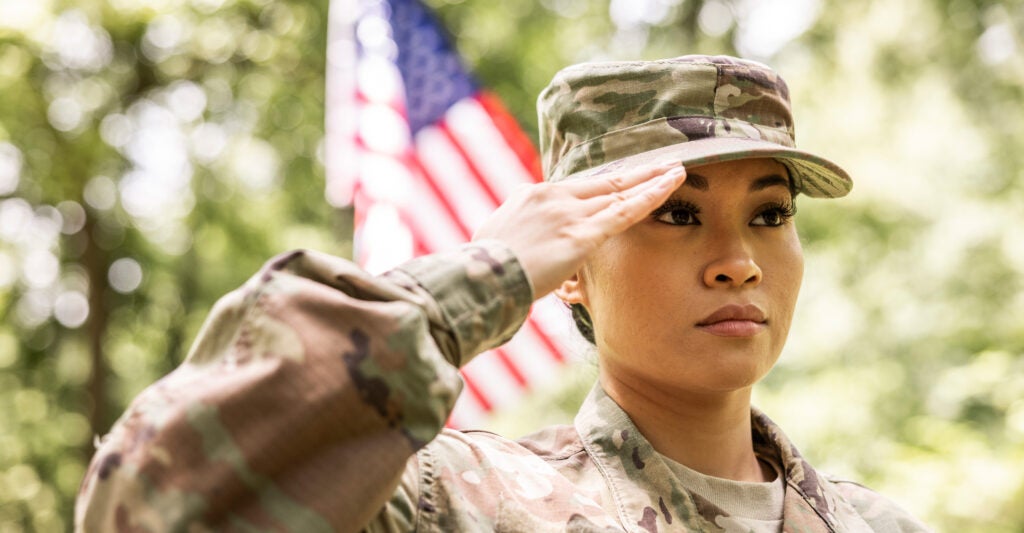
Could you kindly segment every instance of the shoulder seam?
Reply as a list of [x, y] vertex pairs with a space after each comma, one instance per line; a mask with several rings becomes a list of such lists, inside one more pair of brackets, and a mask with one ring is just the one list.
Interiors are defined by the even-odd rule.
[[587, 452], [581, 443], [576, 450], [575, 448], [573, 451], [562, 454], [555, 456], [544, 456], [537, 455], [546, 461], [562, 461], [581, 454]]

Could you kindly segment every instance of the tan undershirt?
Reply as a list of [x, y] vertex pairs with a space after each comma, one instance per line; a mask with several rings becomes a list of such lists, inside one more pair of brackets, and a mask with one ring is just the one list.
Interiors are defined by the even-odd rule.
[[726, 513], [727, 517], [720, 517], [716, 523], [728, 533], [739, 532], [748, 533], [778, 533], [782, 532], [785, 488], [784, 478], [775, 464], [770, 465], [776, 473], [775, 480], [770, 482], [741, 482], [705, 475], [689, 468], [666, 457], [662, 456], [672, 471], [689, 490], [716, 505]]

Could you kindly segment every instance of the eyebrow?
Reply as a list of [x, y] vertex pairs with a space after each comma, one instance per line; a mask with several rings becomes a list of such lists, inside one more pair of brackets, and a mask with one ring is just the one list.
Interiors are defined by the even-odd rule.
[[[777, 174], [772, 174], [758, 178], [751, 182], [749, 189], [750, 192], [757, 192], [773, 186], [780, 186], [785, 187], [788, 191], [790, 188], [790, 183], [787, 177]], [[707, 178], [698, 174], [689, 173], [682, 185], [687, 186], [705, 192], [709, 190], [709, 186]]]
[[789, 179], [777, 174], [773, 174], [756, 179], [751, 184], [749, 188], [749, 192], [756, 192], [774, 186], [780, 186], [785, 187], [788, 191], [790, 188], [790, 183]]

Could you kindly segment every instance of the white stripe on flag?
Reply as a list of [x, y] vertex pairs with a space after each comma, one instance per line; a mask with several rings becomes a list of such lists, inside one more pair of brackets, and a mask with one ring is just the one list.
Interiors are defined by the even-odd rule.
[[512, 404], [522, 396], [519, 385], [511, 376], [494, 351], [488, 351], [477, 356], [466, 366], [462, 367], [462, 371], [466, 378], [473, 381], [482, 395], [487, 399], [493, 409], [498, 409]]
[[495, 192], [502, 201], [521, 184], [534, 182], [532, 176], [512, 150], [508, 146], [503, 136], [497, 129], [491, 117], [475, 98], [461, 100], [446, 112], [445, 121], [449, 129]]
[[464, 389], [458, 398], [449, 419], [449, 425], [456, 428], [470, 428], [479, 427], [487, 418], [487, 412], [469, 392]]
[[366, 149], [360, 151], [358, 160], [360, 175], [365, 176], [372, 176], [372, 179], [361, 179], [362, 191], [374, 203], [382, 201], [398, 207], [404, 206], [412, 201], [412, 186], [419, 178], [413, 175], [408, 166], [401, 158], [372, 150]]
[[451, 218], [447, 211], [437, 198], [434, 193], [423, 181], [424, 177], [418, 177], [413, 184], [413, 192], [410, 202], [402, 207], [410, 218], [409, 222], [415, 226], [413, 233], [419, 237], [425, 248], [435, 252], [453, 249], [464, 242], [461, 231]]
[[560, 365], [544, 343], [538, 338], [536, 330], [527, 321], [508, 344], [503, 346], [511, 361], [520, 371], [526, 381], [532, 387], [548, 382], [555, 376]]
[[575, 361], [581, 359], [580, 354], [586, 351], [589, 345], [577, 332], [569, 309], [553, 294], [549, 294], [534, 302], [530, 315], [533, 323], [540, 331], [544, 335], [553, 342], [566, 359]]
[[427, 126], [417, 133], [415, 139], [416, 152], [424, 167], [439, 188], [446, 193], [449, 200], [464, 225], [472, 233], [491, 213], [497, 207], [482, 189], [463, 158], [442, 132], [433, 126]]

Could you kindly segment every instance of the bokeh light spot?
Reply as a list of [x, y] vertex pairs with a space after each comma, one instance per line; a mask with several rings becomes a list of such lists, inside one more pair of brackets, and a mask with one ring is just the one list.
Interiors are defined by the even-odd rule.
[[84, 200], [92, 207], [98, 210], [109, 210], [115, 206], [117, 197], [117, 186], [111, 178], [104, 176], [96, 176], [88, 181], [83, 192]]
[[17, 419], [23, 422], [37, 422], [45, 419], [49, 409], [47, 398], [43, 392], [37, 389], [31, 388], [28, 388], [17, 391], [14, 395], [13, 402], [15, 409], [15, 415]]
[[705, 34], [714, 37], [720, 36], [726, 33], [732, 26], [734, 22], [734, 18], [731, 10], [728, 5], [716, 0], [712, 0], [705, 3], [702, 7], [698, 16], [698, 25]]
[[771, 57], [784, 46], [810, 28], [818, 17], [820, 6], [820, 0], [744, 0], [737, 5], [739, 25], [735, 40], [736, 49], [745, 57], [762, 58]]
[[48, 287], [55, 282], [59, 273], [59, 261], [55, 255], [48, 250], [35, 250], [29, 253], [24, 257], [22, 276], [25, 282], [29, 287], [38, 288], [43, 288]]
[[194, 83], [187, 81], [179, 81], [171, 85], [168, 90], [167, 100], [170, 108], [179, 119], [184, 122], [191, 122], [201, 117], [206, 107], [206, 95], [202, 88]]
[[78, 202], [67, 200], [60, 203], [56, 207], [61, 216], [63, 223], [61, 229], [61, 233], [68, 235], [72, 235], [79, 232], [83, 228], [86, 221], [86, 214], [84, 209]]
[[143, 272], [140, 264], [135, 260], [131, 258], [120, 258], [113, 262], [110, 267], [108, 273], [108, 280], [111, 286], [115, 291], [125, 294], [135, 291], [141, 284], [143, 277]]
[[223, 152], [227, 144], [227, 135], [222, 127], [216, 123], [205, 122], [193, 130], [189, 137], [190, 147], [192, 153], [198, 162], [205, 164], [209, 164], [215, 161]]
[[66, 412], [61, 415], [58, 420], [58, 424], [60, 428], [60, 435], [64, 445], [71, 447], [78, 446], [87, 442], [91, 434], [91, 431], [88, 420], [82, 415], [74, 412]]
[[39, 492], [42, 486], [39, 476], [31, 466], [24, 464], [19, 464], [9, 468], [4, 476], [7, 485], [11, 493], [16, 499], [23, 500], [29, 500], [36, 496]]
[[1012, 27], [1007, 23], [1000, 23], [989, 27], [981, 36], [977, 42], [977, 47], [978, 53], [982, 60], [990, 65], [996, 65], [1004, 63], [1014, 56], [1017, 49], [1017, 45]]
[[142, 51], [147, 58], [157, 62], [161, 61], [173, 53], [174, 49], [180, 45], [187, 37], [187, 29], [184, 23], [178, 17], [171, 15], [161, 15], [152, 20], [147, 27], [142, 44]]
[[113, 56], [113, 47], [109, 34], [101, 27], [90, 25], [87, 17], [83, 12], [76, 10], [70, 10], [61, 14], [54, 25], [50, 43], [51, 52], [55, 53], [60, 64], [65, 68], [78, 70], [97, 71], [109, 64]]
[[10, 194], [16, 191], [18, 187], [23, 163], [23, 157], [20, 150], [15, 146], [6, 142], [0, 142], [0, 195], [5, 195]]
[[70, 329], [74, 329], [79, 327], [84, 324], [89, 314], [89, 305], [86, 297], [82, 293], [75, 291], [68, 291], [60, 294], [57, 298], [54, 305], [54, 316], [60, 324]]
[[230, 159], [231, 169], [238, 182], [244, 185], [250, 190], [260, 192], [269, 190], [276, 183], [279, 173], [280, 159], [273, 146], [263, 140], [255, 138], [248, 138], [237, 142], [233, 147]]
[[80, 125], [84, 117], [83, 109], [76, 100], [68, 97], [61, 97], [56, 99], [49, 105], [47, 117], [50, 123], [54, 128], [60, 131], [67, 132], [73, 130]]
[[109, 145], [116, 148], [121, 148], [129, 141], [134, 134], [134, 127], [131, 120], [123, 114], [117, 113], [112, 113], [103, 118], [100, 124], [100, 134], [102, 139]]

